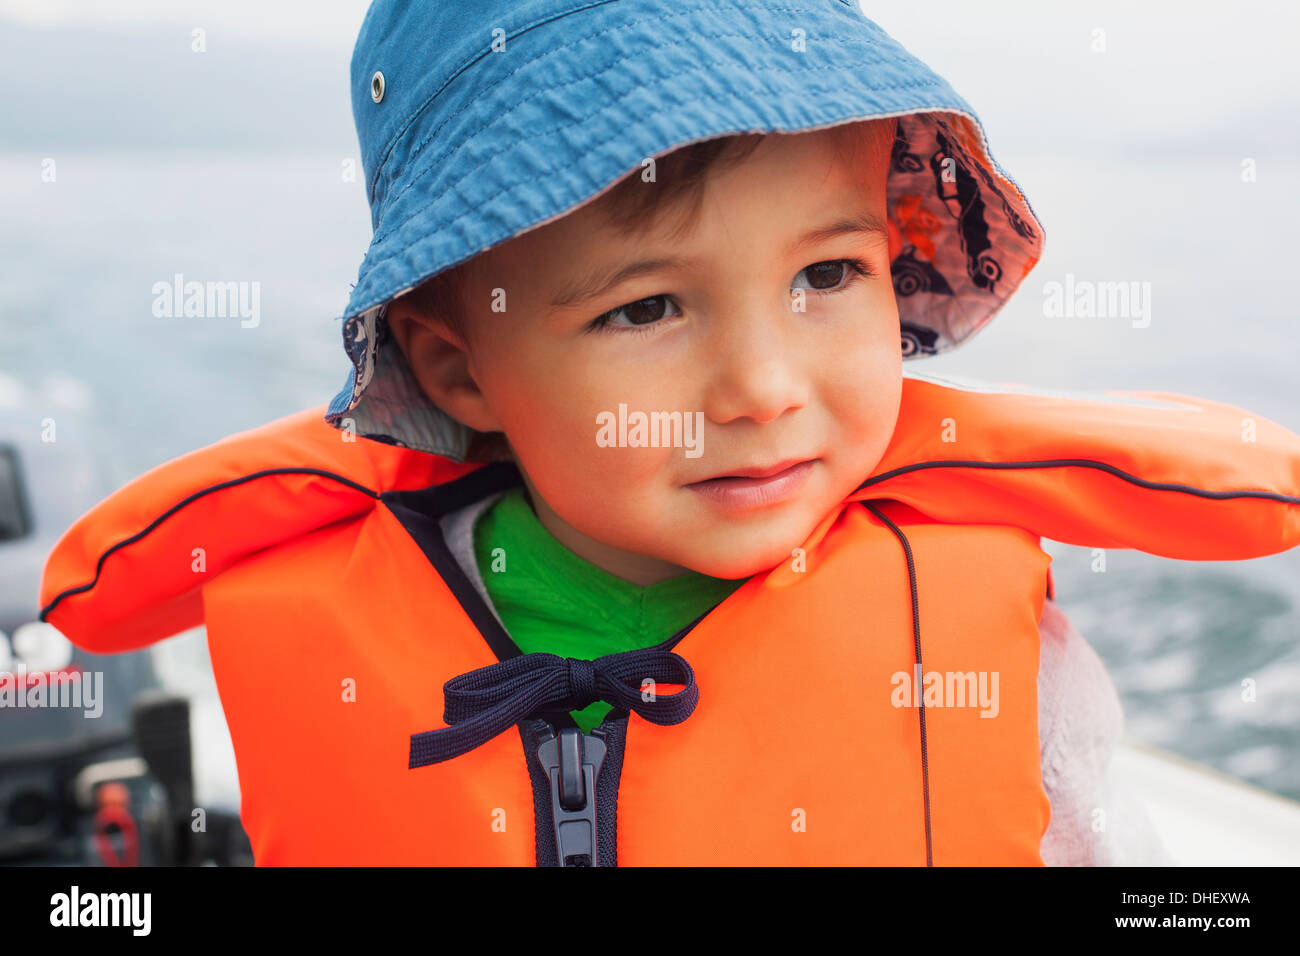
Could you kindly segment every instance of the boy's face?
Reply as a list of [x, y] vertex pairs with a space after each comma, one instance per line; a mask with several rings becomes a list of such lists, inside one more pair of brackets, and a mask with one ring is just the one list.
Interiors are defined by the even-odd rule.
[[[885, 224], [886, 149], [856, 169], [845, 164], [828, 132], [768, 136], [741, 162], [712, 171], [693, 228], [681, 238], [671, 213], [626, 238], [608, 225], [592, 203], [483, 253], [466, 285], [467, 322], [474, 326], [471, 349], [396, 299], [389, 307], [390, 324], [423, 387], [440, 407], [478, 431], [504, 431], [543, 524], [575, 554], [641, 586], [690, 570], [726, 579], [749, 576], [788, 560], [821, 519], [874, 470], [895, 429], [901, 390], [900, 336], [886, 231], [842, 231], [804, 239], [806, 234], [856, 220]], [[616, 447], [620, 405], [628, 413], [677, 412], [692, 425], [702, 419], [702, 434], [677, 431], [683, 447]], [[573, 290], [635, 263], [667, 259], [587, 298], [555, 304]], [[775, 479], [708, 479], [749, 469], [771, 470], [791, 462], [806, 463]], [[703, 452], [691, 458], [687, 437]]]

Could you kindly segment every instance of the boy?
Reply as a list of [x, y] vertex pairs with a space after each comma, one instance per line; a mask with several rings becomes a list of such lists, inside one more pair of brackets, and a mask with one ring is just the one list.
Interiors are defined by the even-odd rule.
[[[902, 359], [954, 347], [989, 320], [1041, 255], [1042, 231], [1019, 191], [993, 164], [972, 111], [946, 85], [847, 4], [536, 2], [453, 8], [378, 2], [369, 11], [352, 61], [354, 102], [376, 232], [345, 316], [350, 382], [330, 405], [212, 445], [140, 478], [71, 529], [47, 565], [43, 614], [87, 650], [126, 650], [204, 620], [239, 764], [244, 818], [258, 862], [598, 865], [673, 863], [1097, 863], [1161, 861], [1140, 810], [1109, 790], [1103, 771], [1120, 729], [1119, 703], [1097, 659], [1054, 607], [1040, 536], [1186, 556], [1251, 556], [1291, 546], [1296, 437], [1267, 422], [1263, 442], [1224, 465], [1230, 409], [1149, 399], [1117, 406], [964, 391], [902, 378]], [[177, 565], [202, 547], [202, 569]]]

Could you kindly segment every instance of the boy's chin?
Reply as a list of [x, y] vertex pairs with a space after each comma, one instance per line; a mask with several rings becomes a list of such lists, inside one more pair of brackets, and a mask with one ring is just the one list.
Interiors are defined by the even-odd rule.
[[735, 542], [721, 541], [706, 550], [700, 550], [677, 561], [683, 566], [706, 576], [733, 580], [751, 577], [771, 570], [779, 564], [793, 559], [793, 552], [805, 537], [779, 538], [775, 540], [745, 541], [743, 536], [738, 536]]

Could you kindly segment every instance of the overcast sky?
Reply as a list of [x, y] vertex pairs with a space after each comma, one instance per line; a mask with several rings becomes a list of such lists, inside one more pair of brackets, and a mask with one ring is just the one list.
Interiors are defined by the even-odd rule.
[[[1071, 150], [1086, 141], [1119, 140], [1142, 149], [1193, 150], [1245, 155], [1296, 149], [1300, 83], [1295, 50], [1300, 42], [1300, 2], [1257, 0], [1235, 3], [1091, 0], [1086, 4], [1055, 4], [1032, 0], [974, 3], [961, 0], [864, 4], [871, 18], [947, 79], [977, 109], [995, 143]], [[0, 76], [7, 94], [0, 106], [0, 148], [36, 148], [38, 144], [243, 145], [353, 148], [347, 78], [350, 51], [368, 3], [351, 0], [0, 0]], [[190, 29], [206, 28], [209, 55], [199, 70], [187, 59]], [[1106, 53], [1091, 51], [1095, 29], [1105, 30]], [[203, 122], [181, 115], [186, 102], [208, 115]]]
[[350, 51], [368, 4], [362, 0], [0, 0], [0, 16], [31, 25], [58, 27], [93, 25], [117, 30], [132, 31], [154, 25], [201, 26], [211, 30], [229, 31], [251, 37], [315, 45], [328, 49]]

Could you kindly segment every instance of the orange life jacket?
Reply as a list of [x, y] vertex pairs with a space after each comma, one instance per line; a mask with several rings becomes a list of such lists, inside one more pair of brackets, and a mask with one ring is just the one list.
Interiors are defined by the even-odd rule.
[[[237, 759], [244, 822], [258, 864], [1042, 864], [1039, 847], [1051, 810], [1042, 785], [1037, 719], [1038, 621], [1052, 580], [1039, 538], [1195, 559], [1249, 558], [1300, 544], [1300, 436], [1239, 409], [1185, 396], [1145, 393], [1069, 397], [1005, 389], [981, 391], [916, 377], [905, 379], [897, 431], [875, 473], [818, 525], [788, 562], [752, 578], [692, 625], [624, 668], [549, 661], [546, 681], [563, 696], [602, 687], [619, 701], [599, 729], [583, 736], [556, 696], [456, 756], [425, 763], [472, 716], [443, 686], [487, 685], [496, 671], [527, 665], [449, 552], [437, 517], [520, 481], [513, 464], [464, 464], [338, 432], [314, 408], [225, 439], [148, 471], [85, 514], [60, 540], [44, 568], [41, 617], [91, 653], [127, 651], [203, 623]], [[997, 679], [997, 714], [970, 701], [981, 675]], [[813, 712], [814, 720], [790, 720], [791, 701]]]

